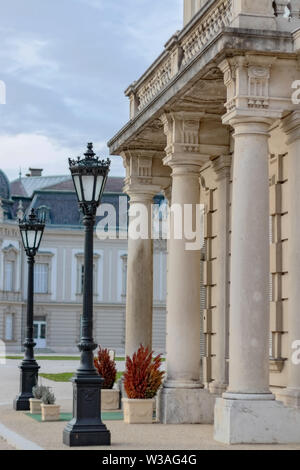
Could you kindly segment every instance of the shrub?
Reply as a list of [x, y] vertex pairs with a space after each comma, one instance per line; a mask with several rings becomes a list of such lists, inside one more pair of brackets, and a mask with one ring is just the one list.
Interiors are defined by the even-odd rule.
[[42, 397], [42, 403], [46, 405], [54, 405], [56, 400], [54, 393], [51, 392], [49, 387], [46, 387], [46, 389], [43, 394]]
[[102, 387], [104, 389], [112, 389], [116, 379], [117, 373], [116, 365], [115, 361], [110, 358], [108, 349], [103, 349], [99, 345], [98, 355], [94, 358], [94, 362], [96, 369], [100, 375], [104, 380]]
[[136, 353], [134, 353], [132, 359], [128, 355], [126, 358], [126, 370], [124, 374], [124, 387], [129, 399], [150, 399], [154, 397], [162, 383], [164, 372], [159, 370], [162, 362], [161, 354], [153, 358], [153, 351], [150, 351], [149, 348], [145, 348], [141, 345]]
[[48, 387], [41, 385], [37, 385], [33, 387], [32, 392], [35, 399], [37, 399], [41, 400], [43, 395], [43, 393], [47, 391]]

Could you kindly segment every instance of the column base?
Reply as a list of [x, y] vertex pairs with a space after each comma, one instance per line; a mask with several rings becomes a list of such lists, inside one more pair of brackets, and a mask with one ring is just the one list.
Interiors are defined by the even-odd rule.
[[100, 376], [92, 374], [90, 375], [79, 375], [73, 378], [73, 419], [67, 425], [63, 433], [63, 443], [69, 447], [94, 446], [110, 446], [111, 442], [110, 432], [101, 421], [101, 388], [103, 380]]
[[28, 361], [24, 360], [19, 367], [20, 369], [20, 393], [13, 402], [13, 409], [17, 411], [26, 411], [30, 410], [30, 404], [29, 399], [33, 398], [32, 389], [38, 382], [38, 374], [39, 366], [35, 360]]
[[286, 406], [298, 409], [300, 410], [300, 389], [286, 388], [277, 394], [278, 400], [282, 401]]
[[300, 412], [292, 408], [285, 407], [282, 403], [271, 399], [270, 400], [232, 399], [217, 398], [216, 402], [215, 411], [214, 440], [227, 444], [289, 444], [300, 443]]
[[224, 384], [215, 382], [211, 382], [209, 385], [209, 392], [213, 394], [220, 397], [225, 393], [228, 387], [228, 384]]
[[157, 413], [159, 421], [163, 424], [213, 424], [215, 397], [210, 392], [201, 388], [163, 388], [159, 394], [157, 403], [158, 407]]

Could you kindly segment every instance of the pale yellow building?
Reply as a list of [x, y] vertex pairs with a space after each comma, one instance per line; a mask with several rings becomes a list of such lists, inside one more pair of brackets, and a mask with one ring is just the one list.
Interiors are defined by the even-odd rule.
[[[80, 339], [82, 307], [83, 265], [84, 234], [72, 181], [70, 175], [56, 176], [42, 176], [42, 170], [31, 169], [27, 176], [10, 183], [0, 170], [0, 340], [3, 341], [8, 354], [20, 353], [23, 348], [26, 320], [27, 268], [26, 256], [22, 246], [17, 221], [24, 213], [32, 208], [45, 213], [46, 219], [46, 227], [40, 249], [35, 260], [35, 284], [34, 333], [37, 351], [44, 352], [78, 353], [77, 345]], [[94, 338], [97, 344], [113, 349], [123, 356], [125, 344], [125, 313], [128, 240], [127, 242], [127, 198], [122, 194], [123, 178], [110, 177], [108, 180], [102, 204], [111, 204], [117, 210], [117, 238], [99, 239], [95, 231], [94, 246]], [[153, 286], [153, 347], [159, 352], [165, 352], [165, 308], [166, 286], [166, 247], [164, 242], [157, 240], [153, 255], [155, 270]], [[119, 208], [126, 203], [122, 215]], [[119, 196], [123, 200], [119, 207]]]

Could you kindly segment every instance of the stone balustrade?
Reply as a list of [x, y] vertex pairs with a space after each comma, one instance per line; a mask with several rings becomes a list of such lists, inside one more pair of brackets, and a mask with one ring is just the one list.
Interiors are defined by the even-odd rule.
[[232, 0], [219, 0], [209, 2], [199, 11], [200, 19], [190, 26], [186, 32], [185, 28], [180, 34], [175, 34], [168, 42], [165, 47], [165, 53], [162, 54], [140, 81], [136, 83], [134, 87], [130, 87], [130, 93], [134, 93], [137, 102], [135, 108], [138, 112], [144, 109], [166, 86], [178, 72], [188, 64], [193, 58], [197, 56], [206, 45], [210, 43], [213, 39], [225, 26], [229, 26], [232, 18]]
[[276, 17], [285, 17], [289, 19], [294, 18], [300, 18], [300, 4], [299, 0], [274, 0], [273, 5], [274, 13]]
[[[183, 30], [174, 34], [166, 44], [164, 51], [137, 82], [133, 83], [125, 92], [131, 101], [130, 112], [131, 118], [143, 110], [166, 88], [168, 84], [204, 50], [225, 27], [251, 27], [266, 29], [276, 29], [287, 31], [295, 29], [299, 26], [300, 10], [300, 0], [275, 0], [268, 6], [261, 6], [269, 14], [267, 23], [255, 25], [256, 14], [254, 6], [250, 8], [255, 22], [248, 26], [250, 15], [242, 9], [236, 0], [208, 0]], [[241, 17], [241, 21], [237, 20], [237, 15]]]
[[203, 18], [182, 41], [181, 45], [183, 52], [182, 67], [191, 61], [222, 29], [222, 28], [230, 25], [232, 17], [232, 0], [222, 0], [217, 2], [211, 10], [209, 10]]

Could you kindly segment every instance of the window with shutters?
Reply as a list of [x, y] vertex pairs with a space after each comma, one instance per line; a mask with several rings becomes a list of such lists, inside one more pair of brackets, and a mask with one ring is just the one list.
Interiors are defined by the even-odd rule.
[[3, 249], [3, 290], [6, 292], [15, 292], [17, 289], [16, 275], [17, 275], [16, 269], [18, 257], [18, 251], [12, 244]]
[[14, 289], [14, 262], [12, 261], [5, 261], [4, 278], [4, 290], [8, 292], [12, 292]]
[[5, 340], [8, 341], [13, 341], [13, 314], [11, 313], [7, 313], [5, 316]]
[[48, 293], [49, 281], [49, 268], [48, 264], [44, 263], [36, 263], [34, 269], [34, 292], [44, 294]]
[[[84, 254], [82, 253], [78, 253], [77, 255], [76, 253], [77, 263], [77, 287], [76, 289], [77, 295], [83, 295], [84, 287]], [[99, 254], [94, 254], [93, 273], [93, 293], [94, 295], [98, 295], [98, 267], [100, 256]]]

